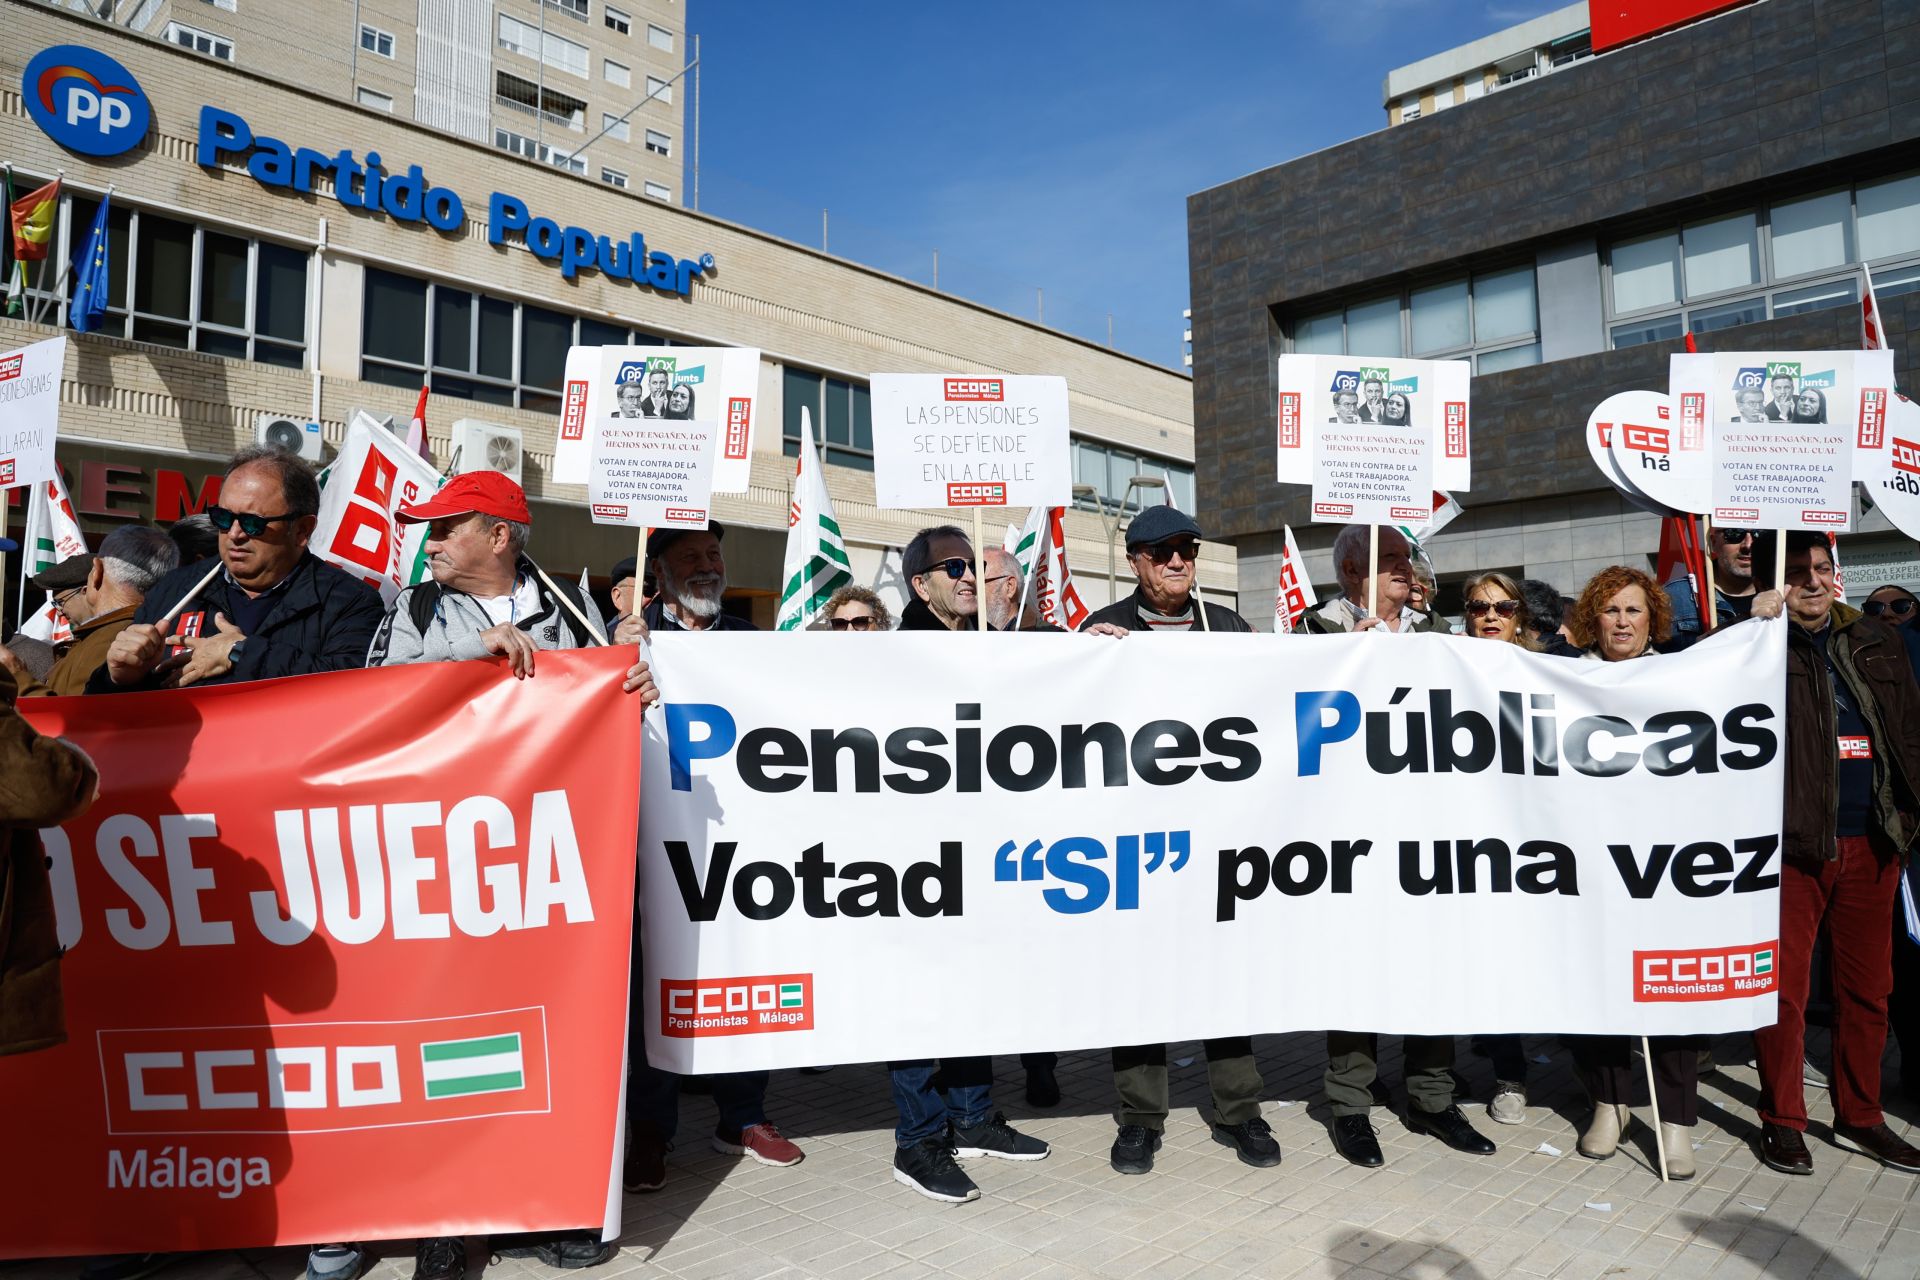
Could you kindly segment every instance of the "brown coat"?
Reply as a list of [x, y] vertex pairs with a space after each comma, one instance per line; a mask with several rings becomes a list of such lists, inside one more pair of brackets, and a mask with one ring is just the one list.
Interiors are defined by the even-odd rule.
[[60, 953], [47, 862], [38, 831], [83, 813], [94, 797], [98, 777], [91, 762], [75, 748], [37, 732], [16, 712], [13, 675], [0, 667], [0, 1056], [58, 1045], [66, 1039], [59, 978]]
[[76, 628], [72, 644], [48, 672], [43, 683], [29, 676], [19, 682], [19, 697], [76, 696], [84, 694], [90, 675], [106, 662], [108, 652], [115, 638], [132, 622], [137, 605], [130, 605], [99, 616]]

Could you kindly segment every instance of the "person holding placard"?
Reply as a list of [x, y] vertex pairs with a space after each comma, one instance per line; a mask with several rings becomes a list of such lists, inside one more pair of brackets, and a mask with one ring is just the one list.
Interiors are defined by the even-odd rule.
[[[1723, 627], [1748, 617], [1757, 591], [1752, 568], [1752, 560], [1757, 534], [1751, 529], [1721, 526], [1712, 529], [1712, 579], [1715, 593], [1716, 627]], [[1690, 646], [1704, 633], [1698, 600], [1692, 584], [1684, 575], [1666, 584], [1664, 591], [1670, 601], [1672, 614], [1671, 641], [1663, 647], [1670, 652]], [[1758, 395], [1757, 388], [1746, 394]]]
[[650, 533], [646, 546], [648, 564], [658, 586], [658, 594], [641, 615], [649, 631], [758, 630], [750, 622], [724, 612], [724, 595], [728, 581], [722, 546], [725, 527], [715, 521], [703, 530], [658, 528]]
[[[1331, 634], [1381, 629], [1384, 633], [1449, 632], [1450, 628], [1430, 614], [1424, 616], [1410, 607], [1413, 573], [1409, 544], [1403, 534], [1389, 527], [1379, 528], [1378, 561], [1370, 573], [1366, 565], [1370, 530], [1368, 525], [1346, 524], [1335, 538], [1333, 557], [1343, 593], [1303, 617], [1305, 630], [1312, 634]], [[1368, 601], [1377, 599], [1381, 617], [1368, 616]]]

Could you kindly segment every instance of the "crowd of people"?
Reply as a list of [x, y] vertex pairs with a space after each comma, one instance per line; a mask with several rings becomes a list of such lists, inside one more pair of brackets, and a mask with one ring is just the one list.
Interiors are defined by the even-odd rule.
[[[9, 804], [7, 857], [18, 878], [9, 911], [47, 886], [33, 827], [73, 816], [97, 784], [90, 763], [33, 734], [11, 710], [15, 698], [209, 685], [371, 666], [500, 657], [517, 677], [532, 675], [539, 653], [676, 632], [753, 629], [726, 609], [725, 528], [654, 530], [640, 557], [613, 566], [611, 617], [528, 555], [533, 521], [520, 486], [496, 472], [464, 473], [398, 518], [426, 525], [430, 577], [385, 605], [377, 591], [310, 552], [320, 490], [305, 463], [267, 448], [234, 456], [214, 507], [168, 531], [130, 526], [35, 578], [70, 621], [74, 638], [62, 654], [17, 641], [0, 648], [0, 796]], [[1808, 1173], [1805, 1026], [1817, 948], [1824, 942], [1834, 1024], [1832, 1074], [1837, 1140], [1897, 1170], [1920, 1173], [1920, 1153], [1884, 1123], [1879, 1077], [1896, 969], [1920, 970], [1895, 904], [1903, 856], [1920, 831], [1920, 615], [1911, 592], [1881, 587], [1857, 610], [1837, 601], [1831, 552], [1824, 536], [1715, 530], [1713, 626], [1784, 615], [1789, 619], [1778, 1023], [1755, 1034], [1763, 1162], [1786, 1173]], [[1546, 583], [1487, 571], [1462, 585], [1463, 635], [1578, 661], [1638, 661], [1696, 643], [1708, 629], [1686, 583], [1658, 584], [1640, 568], [1609, 566], [1568, 597]], [[892, 1062], [896, 1181], [932, 1199], [959, 1204], [981, 1195], [961, 1160], [1043, 1160], [1049, 1145], [1012, 1127], [994, 1106], [992, 1062], [976, 1057]], [[1014, 555], [994, 546], [977, 555], [964, 529], [944, 524], [919, 531], [902, 555], [909, 596], [897, 622], [879, 593], [850, 585], [830, 598], [817, 627], [832, 631], [977, 630], [1052, 632]], [[783, 1168], [805, 1157], [768, 1117], [769, 1073], [743, 1072], [687, 1081], [647, 1062], [641, 1011], [630, 1014], [625, 1190], [641, 1194], [664, 1186], [683, 1091], [713, 1095], [715, 1150]], [[1196, 591], [1203, 530], [1189, 513], [1147, 506], [1127, 526], [1126, 557], [1136, 587], [1079, 627], [1110, 642], [1137, 633], [1251, 632], [1244, 617]], [[1340, 593], [1302, 619], [1310, 634], [1452, 634], [1431, 572], [1399, 532], [1347, 526], [1332, 545]], [[1249, 1035], [1205, 1040], [1212, 1138], [1254, 1168], [1279, 1165], [1283, 1154], [1261, 1112], [1263, 1082]], [[1328, 1030], [1324, 1084], [1334, 1149], [1359, 1167], [1385, 1163], [1371, 1114], [1385, 1099], [1374, 1032]], [[1149, 1174], [1170, 1113], [1166, 1044], [1112, 1048], [1116, 1130], [1109, 1161], [1119, 1175]], [[1404, 1037], [1406, 1125], [1467, 1156], [1496, 1151], [1462, 1109], [1454, 1036]], [[0, 948], [0, 1053], [58, 1041], [58, 991], [42, 973], [59, 955], [47, 922]], [[1613, 1156], [1630, 1121], [1637, 1077], [1627, 1037], [1564, 1036], [1595, 1105], [1577, 1151], [1595, 1160]], [[1649, 1045], [1668, 1174], [1691, 1178], [1703, 1042], [1658, 1036]], [[1528, 1058], [1520, 1035], [1475, 1036], [1495, 1075], [1486, 1115], [1500, 1125], [1525, 1121]], [[571, 1270], [607, 1261], [614, 1249], [585, 1228], [492, 1240], [493, 1252]], [[466, 1270], [461, 1240], [417, 1241], [416, 1280], [450, 1280]], [[331, 1242], [310, 1251], [314, 1280], [351, 1280], [367, 1262], [361, 1245]], [[1052, 1052], [1024, 1056], [1027, 1103], [1042, 1110], [1062, 1101]], [[1902, 1045], [1920, 1053], [1919, 982], [1893, 1008]], [[661, 696], [644, 661], [625, 670], [621, 690], [651, 703]], [[96, 1265], [98, 1277], [138, 1275], [139, 1258]], [[636, 941], [630, 991], [645, 991]], [[1785, 589], [1765, 589], [1781, 555]]]

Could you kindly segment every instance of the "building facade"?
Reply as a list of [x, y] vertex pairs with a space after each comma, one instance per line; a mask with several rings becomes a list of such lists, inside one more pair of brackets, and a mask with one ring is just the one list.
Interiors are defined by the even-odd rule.
[[[126, 519], [168, 519], [203, 504], [221, 460], [275, 419], [317, 423], [331, 455], [356, 407], [394, 417], [403, 427], [424, 382], [431, 444], [442, 468], [458, 448], [483, 441], [488, 466], [514, 464], [536, 508], [535, 555], [556, 571], [606, 570], [633, 547], [632, 531], [590, 524], [583, 489], [549, 480], [565, 352], [572, 346], [661, 341], [762, 351], [753, 472], [749, 491], [716, 497], [715, 516], [728, 526], [731, 608], [771, 625], [779, 585], [800, 412], [810, 409], [826, 450], [827, 480], [859, 577], [900, 598], [897, 549], [923, 525], [951, 514], [885, 511], [875, 507], [867, 387], [872, 372], [966, 372], [1064, 375], [1070, 386], [1075, 478], [1096, 493], [1068, 515], [1068, 554], [1083, 592], [1096, 607], [1107, 599], [1108, 531], [1096, 507], [1112, 512], [1137, 474], [1170, 481], [1175, 500], [1193, 507], [1190, 381], [1182, 373], [581, 174], [501, 150], [491, 141], [352, 100], [254, 65], [238, 35], [231, 64], [162, 38], [39, 4], [0, 0], [11, 38], [0, 55], [0, 152], [20, 193], [65, 170], [64, 195], [40, 322], [0, 318], [0, 350], [64, 332], [70, 338], [59, 447], [76, 502], [91, 535]], [[31, 117], [19, 91], [27, 62], [48, 46], [79, 45], [106, 53], [130, 71], [151, 107], [152, 125], [136, 146], [106, 158], [80, 154], [59, 144]], [[66, 328], [66, 288], [52, 288], [85, 236], [101, 193], [111, 186], [111, 306], [100, 333], [79, 335]], [[690, 264], [685, 290], [610, 275], [605, 263], [564, 265], [545, 239], [528, 248], [540, 219]], [[1230, 550], [1204, 566], [1210, 598], [1231, 602], [1236, 581]], [[369, 209], [368, 174], [381, 182], [381, 207]], [[1024, 510], [994, 513], [991, 538]], [[476, 448], [462, 448], [461, 470], [477, 465]]]
[[[1285, 525], [1293, 524], [1315, 584], [1331, 585], [1333, 526], [1309, 525], [1307, 490], [1275, 483], [1276, 356], [1289, 351], [1472, 360], [1473, 485], [1462, 517], [1431, 542], [1443, 587], [1478, 569], [1544, 578], [1571, 592], [1604, 564], [1649, 560], [1657, 550], [1658, 520], [1627, 505], [1590, 462], [1582, 434], [1591, 409], [1613, 391], [1666, 388], [1669, 358], [1691, 329], [1703, 350], [1858, 349], [1862, 272], [1871, 272], [1902, 387], [1911, 389], [1920, 351], [1920, 7], [1894, 0], [1868, 0], [1839, 9], [1809, 0], [1770, 0], [1733, 9], [1190, 197], [1189, 224], [1201, 519], [1237, 543], [1242, 595], [1273, 590]], [[1851, 584], [1920, 580], [1912, 544], [1867, 510], [1840, 544]]]

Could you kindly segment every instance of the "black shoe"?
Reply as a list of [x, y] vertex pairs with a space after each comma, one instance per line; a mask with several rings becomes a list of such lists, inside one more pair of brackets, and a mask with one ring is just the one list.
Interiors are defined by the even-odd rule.
[[1377, 1134], [1368, 1117], [1361, 1115], [1335, 1116], [1333, 1123], [1333, 1137], [1336, 1148], [1343, 1157], [1359, 1167], [1374, 1168], [1384, 1165], [1384, 1158], [1377, 1139]]
[[1920, 1173], [1920, 1151], [1894, 1133], [1884, 1122], [1869, 1128], [1849, 1126], [1837, 1123], [1833, 1126], [1835, 1144], [1843, 1149], [1852, 1149], [1877, 1159], [1889, 1167], [1902, 1172]]
[[492, 1255], [499, 1258], [534, 1259], [549, 1267], [560, 1269], [581, 1269], [599, 1265], [613, 1258], [619, 1250], [614, 1243], [600, 1241], [598, 1230], [522, 1233], [492, 1237]]
[[1762, 1123], [1760, 1152], [1763, 1163], [1779, 1172], [1796, 1175], [1810, 1175], [1813, 1171], [1813, 1164], [1802, 1133], [1776, 1124]]
[[952, 1132], [954, 1154], [960, 1158], [989, 1157], [1018, 1161], [1035, 1161], [1046, 1158], [1050, 1151], [1049, 1144], [1019, 1133], [1006, 1123], [1003, 1114], [995, 1113], [991, 1118], [976, 1126], [965, 1128], [955, 1125]]
[[965, 1174], [956, 1161], [951, 1147], [942, 1137], [924, 1139], [912, 1146], [896, 1148], [893, 1172], [894, 1180], [934, 1200], [950, 1203], [963, 1203], [979, 1198], [981, 1194], [976, 1184]]
[[1050, 1067], [1032, 1067], [1026, 1071], [1026, 1100], [1029, 1105], [1038, 1108], [1050, 1108], [1060, 1104], [1061, 1094], [1054, 1070]]
[[1254, 1167], [1263, 1168], [1278, 1166], [1281, 1162], [1281, 1150], [1277, 1141], [1272, 1138], [1270, 1126], [1262, 1118], [1256, 1117], [1243, 1122], [1231, 1125], [1216, 1123], [1212, 1126], [1212, 1134], [1215, 1141], [1234, 1148], [1241, 1162]]
[[422, 1238], [417, 1242], [415, 1268], [412, 1280], [463, 1280], [466, 1268], [466, 1254], [463, 1240], [456, 1237]]
[[664, 1164], [665, 1154], [673, 1145], [661, 1139], [650, 1124], [638, 1124], [634, 1126], [623, 1165], [622, 1183], [626, 1193], [639, 1193], [656, 1191], [664, 1185], [665, 1173]]
[[1110, 1165], [1116, 1172], [1128, 1175], [1146, 1174], [1152, 1170], [1154, 1153], [1161, 1149], [1162, 1133], [1136, 1124], [1119, 1125], [1118, 1133], [1110, 1152]]
[[1495, 1153], [1496, 1145], [1475, 1130], [1455, 1104], [1442, 1111], [1430, 1113], [1410, 1108], [1407, 1117], [1407, 1126], [1415, 1132], [1428, 1134], [1437, 1138], [1450, 1147], [1467, 1154], [1488, 1155]]

